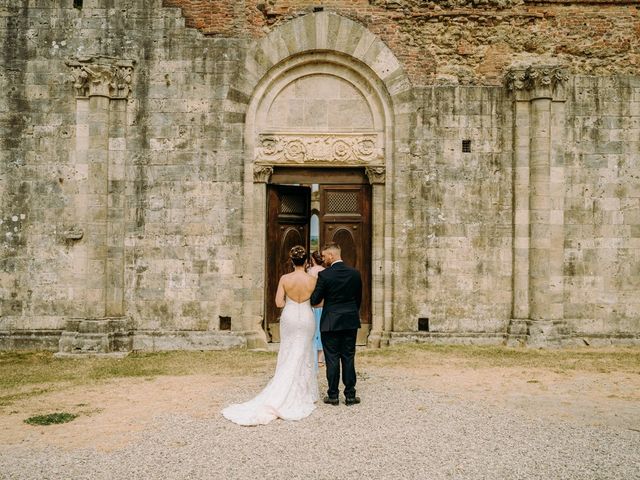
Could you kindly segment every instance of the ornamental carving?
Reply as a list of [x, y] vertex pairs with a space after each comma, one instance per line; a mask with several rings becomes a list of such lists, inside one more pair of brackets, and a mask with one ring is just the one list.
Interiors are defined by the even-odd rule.
[[506, 76], [506, 82], [508, 90], [532, 90], [542, 88], [551, 88], [551, 90], [555, 90], [557, 86], [564, 84], [569, 78], [564, 69], [558, 66], [530, 66], [524, 69], [513, 69], [508, 72]]
[[254, 181], [256, 183], [268, 183], [273, 173], [273, 167], [266, 165], [254, 165], [253, 169]]
[[370, 184], [384, 184], [386, 177], [386, 168], [383, 166], [373, 166], [365, 168], [365, 172], [369, 180]]
[[273, 163], [299, 163], [332, 164], [340, 163], [355, 164], [366, 164], [375, 162], [383, 159], [383, 149], [378, 146], [378, 134], [286, 134], [274, 133], [259, 135], [256, 157], [257, 161]]
[[115, 99], [126, 99], [130, 93], [133, 73], [133, 62], [129, 61], [101, 57], [82, 60], [71, 60], [66, 63], [72, 70], [72, 79], [77, 98], [95, 96], [103, 96]]

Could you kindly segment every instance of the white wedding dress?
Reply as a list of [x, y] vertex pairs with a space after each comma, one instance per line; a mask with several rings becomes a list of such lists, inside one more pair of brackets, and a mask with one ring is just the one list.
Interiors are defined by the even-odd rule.
[[281, 339], [275, 374], [265, 388], [254, 398], [244, 403], [230, 405], [221, 411], [224, 417], [237, 424], [248, 426], [266, 424], [277, 418], [288, 420], [299, 420], [308, 416], [316, 407], [315, 403], [318, 399], [318, 387], [314, 361], [316, 353], [313, 347], [313, 340], [315, 332], [315, 321], [309, 300], [299, 303], [287, 298], [280, 320], [280, 335]]

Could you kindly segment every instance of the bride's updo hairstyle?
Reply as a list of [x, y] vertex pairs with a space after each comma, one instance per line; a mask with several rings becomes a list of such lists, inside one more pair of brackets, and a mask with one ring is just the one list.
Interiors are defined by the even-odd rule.
[[290, 257], [292, 261], [295, 266], [301, 266], [305, 264], [307, 260], [306, 249], [300, 245], [296, 245], [290, 249]]

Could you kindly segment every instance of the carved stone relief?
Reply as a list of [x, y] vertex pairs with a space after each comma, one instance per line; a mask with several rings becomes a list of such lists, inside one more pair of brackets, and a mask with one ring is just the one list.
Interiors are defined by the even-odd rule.
[[273, 173], [273, 167], [266, 165], [262, 165], [254, 164], [253, 172], [254, 178], [254, 183], [268, 183]]
[[77, 98], [93, 96], [103, 96], [115, 99], [124, 99], [128, 97], [131, 89], [133, 70], [133, 61], [121, 60], [103, 57], [78, 60], [70, 60], [65, 63], [72, 69], [72, 78]]
[[365, 172], [369, 180], [370, 184], [384, 184], [386, 179], [386, 168], [383, 166], [371, 166], [365, 168]]
[[383, 150], [378, 144], [378, 134], [303, 134], [272, 133], [274, 134], [259, 134], [256, 161], [275, 163], [337, 164], [342, 163], [353, 165], [376, 163], [383, 161]]
[[509, 90], [533, 90], [537, 88], [550, 88], [554, 91], [558, 85], [562, 85], [568, 80], [568, 76], [563, 68], [558, 66], [530, 66], [526, 68], [515, 68], [510, 70], [506, 76], [506, 85]]

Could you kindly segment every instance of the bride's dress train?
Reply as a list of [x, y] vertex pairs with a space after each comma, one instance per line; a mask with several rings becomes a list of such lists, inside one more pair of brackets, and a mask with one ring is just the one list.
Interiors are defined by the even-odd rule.
[[280, 333], [281, 339], [276, 368], [274, 376], [264, 389], [254, 398], [244, 403], [231, 405], [222, 410], [223, 417], [244, 426], [266, 424], [277, 418], [288, 420], [299, 420], [308, 416], [316, 407], [315, 403], [318, 399], [318, 386], [314, 363], [316, 353], [313, 347], [313, 342], [315, 331], [315, 319], [309, 300], [299, 303], [287, 298], [280, 320]]

